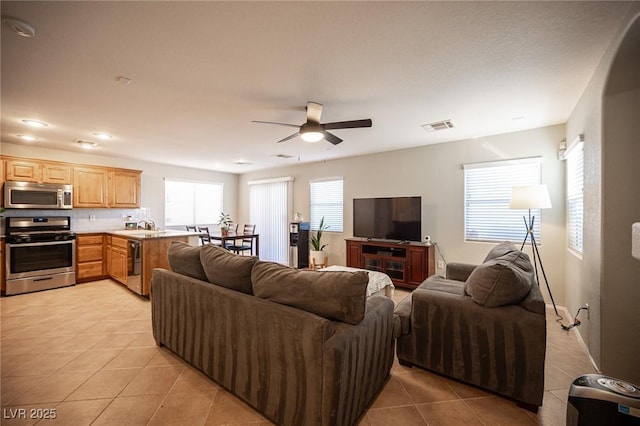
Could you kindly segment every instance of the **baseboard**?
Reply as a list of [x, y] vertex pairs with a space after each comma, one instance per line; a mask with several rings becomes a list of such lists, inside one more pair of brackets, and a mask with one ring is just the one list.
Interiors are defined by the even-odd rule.
[[[596, 372], [601, 373], [600, 369], [591, 355], [591, 354], [578, 329], [575, 328], [567, 332], [575, 332], [578, 340], [587, 354], [590, 362], [596, 371]], [[566, 306], [556, 305], [557, 308], [565, 313], [567, 319], [569, 324], [573, 324], [574, 320], [575, 320], [569, 312]], [[554, 306], [548, 303], [546, 306], [551, 308]]]

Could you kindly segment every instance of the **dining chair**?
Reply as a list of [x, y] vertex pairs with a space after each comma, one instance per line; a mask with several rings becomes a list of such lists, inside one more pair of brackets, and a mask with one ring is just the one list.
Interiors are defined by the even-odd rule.
[[[251, 255], [253, 252], [253, 245], [254, 237], [247, 237], [240, 240], [242, 244], [235, 244], [229, 247], [228, 249], [238, 254], [244, 254], [245, 251], [249, 251]], [[252, 235], [255, 233], [255, 229], [256, 225], [245, 224], [242, 236], [243, 235]]]
[[197, 229], [198, 228], [194, 225], [186, 225], [186, 230], [190, 232], [198, 232]]
[[213, 243], [210, 237], [209, 228], [206, 226], [198, 226], [196, 231], [200, 233], [199, 237], [202, 245], [209, 244]]

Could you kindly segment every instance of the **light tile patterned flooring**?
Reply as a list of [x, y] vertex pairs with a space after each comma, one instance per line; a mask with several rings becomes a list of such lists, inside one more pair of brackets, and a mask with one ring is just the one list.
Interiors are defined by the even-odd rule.
[[[151, 333], [150, 303], [112, 281], [106, 280], [66, 288], [2, 298], [0, 302], [1, 318], [1, 425], [25, 424], [60, 425], [174, 425], [270, 424], [265, 418], [164, 348], [156, 346]], [[544, 403], [537, 415], [518, 408], [513, 402], [417, 368], [406, 368], [394, 363], [391, 378], [361, 421], [360, 425], [564, 425], [568, 391], [571, 381], [577, 376], [594, 371], [574, 331], [566, 332], [560, 329], [552, 310], [548, 315], [548, 340]], [[31, 415], [40, 416], [51, 413], [54, 408], [56, 419], [30, 419]], [[408, 292], [396, 289], [395, 302], [401, 300]], [[26, 418], [21, 418], [20, 409], [25, 409]]]

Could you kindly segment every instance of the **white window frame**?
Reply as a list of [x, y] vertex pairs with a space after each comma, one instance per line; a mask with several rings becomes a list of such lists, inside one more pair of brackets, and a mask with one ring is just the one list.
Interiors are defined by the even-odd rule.
[[[221, 212], [224, 211], [223, 201], [224, 197], [224, 184], [219, 182], [214, 182], [191, 180], [168, 178], [164, 178], [165, 184], [165, 227], [176, 227], [190, 225], [212, 225], [218, 222]], [[179, 218], [173, 219], [171, 212], [172, 194], [168, 194], [167, 184], [172, 185], [170, 184], [175, 183], [184, 186], [184, 193], [185, 197], [178, 202], [183, 203], [192, 203], [189, 207], [191, 214], [182, 214]], [[201, 205], [202, 197], [197, 195], [199, 191], [208, 189], [219, 192], [219, 194], [212, 194], [214, 198], [207, 200], [213, 204], [209, 209]]]
[[584, 145], [580, 136], [576, 141], [567, 151], [565, 157], [567, 161], [566, 165], [567, 181], [567, 239], [568, 249], [579, 257], [581, 257], [583, 250], [584, 203]]
[[[495, 242], [510, 241], [516, 243], [523, 243], [527, 230], [523, 216], [528, 217], [528, 210], [510, 208], [511, 187], [525, 185], [537, 185], [541, 183], [541, 171], [542, 157], [520, 159], [471, 164], [464, 165], [464, 237], [467, 242]], [[534, 232], [536, 243], [541, 244], [540, 226], [541, 222], [540, 209], [531, 209], [531, 215], [535, 215]]]
[[342, 233], [344, 229], [344, 181], [343, 177], [334, 177], [330, 178], [317, 179], [310, 181], [310, 226], [311, 230], [317, 230], [323, 216], [325, 219], [325, 225], [329, 226], [326, 232], [337, 232]]

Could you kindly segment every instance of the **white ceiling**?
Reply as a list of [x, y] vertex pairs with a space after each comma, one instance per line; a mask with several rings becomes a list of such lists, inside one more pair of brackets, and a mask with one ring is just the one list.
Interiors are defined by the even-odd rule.
[[[38, 30], [34, 38], [19, 37], [3, 24], [1, 59], [2, 142], [23, 143], [16, 134], [32, 134], [40, 138], [32, 144], [77, 152], [76, 138], [100, 142], [94, 153], [236, 173], [286, 165], [371, 153], [515, 131], [566, 122], [629, 7], [629, 2], [140, 2], [1, 2], [1, 13], [27, 21]], [[345, 142], [335, 147], [326, 142], [308, 144], [297, 138], [281, 144], [275, 143], [296, 129], [252, 123], [256, 120], [303, 124], [307, 100], [324, 104], [322, 122], [372, 118], [373, 128], [334, 130]], [[452, 118], [458, 127], [428, 134], [420, 125]], [[40, 119], [50, 126], [33, 131], [22, 124], [24, 118]], [[104, 143], [92, 135], [101, 130], [115, 136]], [[118, 75], [132, 79], [129, 86], [116, 82]], [[235, 161], [248, 161], [251, 165], [236, 165]], [[277, 158], [277, 154], [291, 155], [289, 159]]]

